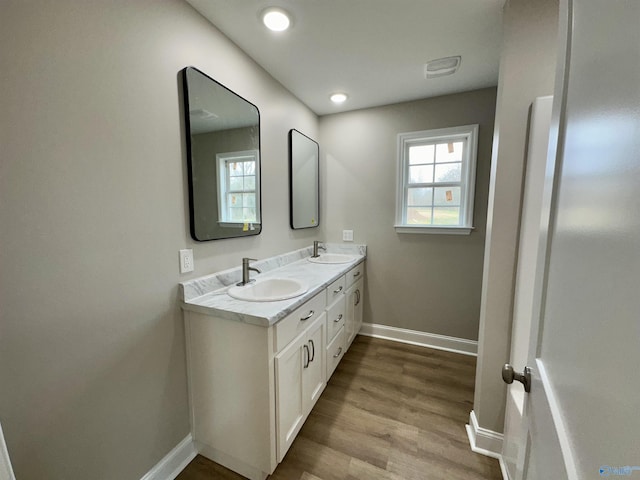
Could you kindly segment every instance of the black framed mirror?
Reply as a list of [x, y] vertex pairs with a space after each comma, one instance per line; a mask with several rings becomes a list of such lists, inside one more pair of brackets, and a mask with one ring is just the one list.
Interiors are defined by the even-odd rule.
[[189, 191], [190, 227], [192, 239], [203, 241], [257, 235], [261, 232], [260, 133], [260, 115], [257, 107], [194, 67], [182, 69], [183, 79]]
[[289, 149], [290, 163], [289, 167], [290, 187], [290, 224], [292, 229], [316, 228], [319, 224], [319, 144], [297, 130], [293, 129], [289, 131]]

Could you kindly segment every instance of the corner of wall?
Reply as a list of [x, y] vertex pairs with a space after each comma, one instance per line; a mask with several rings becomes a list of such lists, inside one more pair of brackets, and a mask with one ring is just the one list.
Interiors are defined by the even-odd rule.
[[553, 94], [556, 65], [557, 35], [559, 9], [558, 0], [531, 2], [524, 0], [510, 0], [504, 7], [503, 28], [504, 36], [501, 56], [491, 173], [491, 181], [487, 219], [487, 237], [485, 245], [476, 384], [474, 410], [477, 422], [489, 431], [502, 431], [506, 404], [506, 388], [499, 375], [500, 368], [509, 358], [513, 292], [516, 265], [522, 182], [524, 172], [526, 132], [530, 105], [536, 97]]
[[182, 441], [141, 478], [141, 480], [174, 480], [179, 474], [198, 454], [195, 443], [190, 433]]

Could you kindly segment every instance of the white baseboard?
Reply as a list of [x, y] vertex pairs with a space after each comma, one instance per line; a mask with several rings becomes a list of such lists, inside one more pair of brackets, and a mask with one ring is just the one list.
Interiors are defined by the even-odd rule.
[[478, 342], [471, 340], [405, 329], [377, 324], [363, 323], [359, 334], [372, 337], [386, 339], [409, 344], [442, 350], [466, 355], [477, 356]]
[[500, 467], [503, 480], [512, 480], [509, 476], [504, 460], [502, 456], [500, 456], [499, 461], [499, 465]]
[[140, 480], [174, 480], [178, 475], [195, 457], [198, 453], [191, 434], [189, 434], [157, 464], [146, 474]]
[[[479, 426], [474, 411], [470, 412], [469, 424], [465, 425], [471, 448], [471, 450], [477, 453], [497, 459], [501, 461], [501, 469], [503, 468], [501, 450], [502, 452], [503, 434], [498, 433]], [[503, 477], [505, 472], [503, 471]]]

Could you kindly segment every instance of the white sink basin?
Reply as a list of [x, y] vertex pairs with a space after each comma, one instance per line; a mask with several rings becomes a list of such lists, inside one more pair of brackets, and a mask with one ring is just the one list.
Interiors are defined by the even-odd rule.
[[357, 259], [357, 256], [353, 255], [333, 253], [328, 253], [324, 254], [320, 254], [320, 256], [315, 258], [312, 257], [308, 258], [308, 261], [313, 263], [328, 264], [335, 264], [348, 263], [353, 261]]
[[276, 278], [269, 278], [267, 279], [257, 280], [253, 283], [243, 286], [234, 286], [230, 288], [227, 293], [232, 297], [241, 300], [256, 302], [278, 301], [293, 298], [301, 295], [307, 292], [308, 286], [304, 283], [296, 279]]

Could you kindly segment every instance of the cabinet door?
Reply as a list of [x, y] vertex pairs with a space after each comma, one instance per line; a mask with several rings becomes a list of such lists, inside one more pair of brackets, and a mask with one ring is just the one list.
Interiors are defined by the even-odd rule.
[[356, 289], [355, 292], [354, 319], [354, 336], [359, 332], [362, 326], [363, 320], [363, 303], [364, 279], [362, 278], [354, 285]]
[[363, 300], [362, 293], [364, 284], [363, 279], [360, 279], [347, 290], [346, 295], [346, 319], [345, 323], [346, 345], [348, 348], [359, 331], [361, 327], [363, 319]]
[[308, 328], [304, 333], [292, 342], [275, 356], [276, 382], [276, 416], [278, 429], [277, 454], [277, 461], [281, 462], [307, 417], [311, 409], [324, 389], [326, 382], [326, 332], [326, 316], [323, 312]]
[[279, 463], [283, 458], [305, 420], [306, 416], [305, 407], [305, 400], [303, 394], [303, 372], [308, 361], [308, 350], [306, 344], [306, 336], [302, 336], [292, 342], [275, 357], [276, 383], [276, 404], [277, 434], [277, 454]]
[[303, 393], [305, 404], [305, 412], [308, 414], [323, 391], [326, 384], [326, 334], [326, 316], [324, 313], [311, 327], [306, 337], [306, 342], [308, 357], [306, 364], [306, 368], [303, 368]]
[[357, 285], [353, 285], [347, 290], [346, 295], [346, 303], [345, 326], [345, 345], [347, 350], [355, 336], [355, 320], [357, 297], [356, 291], [357, 289]]

